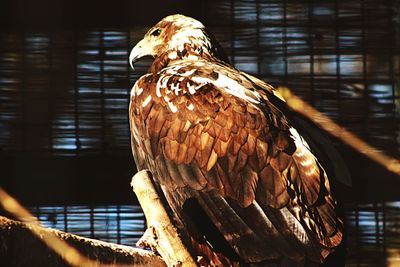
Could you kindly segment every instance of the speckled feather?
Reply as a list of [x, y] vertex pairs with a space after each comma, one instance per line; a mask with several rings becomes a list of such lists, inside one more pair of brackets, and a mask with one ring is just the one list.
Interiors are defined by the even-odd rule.
[[[214, 54], [190, 45], [194, 38], [189, 38], [181, 50], [170, 49], [156, 57], [148, 73], [136, 82], [131, 92], [130, 114], [132, 145], [137, 167], [150, 169], [163, 190], [178, 222], [183, 226], [188, 225], [182, 207], [187, 199], [195, 198], [218, 229], [243, 262], [257, 262], [279, 258], [302, 262], [306, 259], [320, 263], [334, 247], [340, 244], [342, 237], [342, 224], [335, 214], [335, 201], [331, 195], [327, 174], [309, 148], [307, 143], [291, 125], [283, 113], [268, 100], [274, 89], [257, 79], [234, 68]], [[179, 26], [167, 27], [172, 36]], [[196, 244], [204, 249], [204, 245]]]

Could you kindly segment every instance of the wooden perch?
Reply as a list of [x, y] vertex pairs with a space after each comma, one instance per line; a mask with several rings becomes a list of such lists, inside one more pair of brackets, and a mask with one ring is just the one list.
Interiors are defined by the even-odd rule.
[[143, 170], [137, 173], [132, 179], [131, 184], [146, 217], [148, 228], [142, 238], [138, 241], [137, 245], [143, 247], [147, 247], [159, 253], [168, 266], [197, 266], [193, 258], [183, 243], [176, 228], [170, 218], [153, 184], [150, 171]]
[[143, 236], [138, 242], [138, 246], [150, 248], [161, 255], [160, 257], [153, 253], [146, 250], [119, 245], [82, 237], [60, 231], [41, 227], [35, 218], [13, 198], [0, 188], [0, 204], [9, 212], [25, 222], [18, 222], [0, 216], [0, 266], [76, 266], [95, 267], [146, 266], [158, 267], [163, 266], [183, 266], [188, 267], [197, 266], [195, 261], [183, 243], [176, 228], [172, 222], [162, 202], [152, 182], [151, 174], [147, 171], [141, 171], [134, 176], [131, 183], [147, 219], [148, 228]]
[[[77, 266], [113, 266], [117, 267], [124, 266], [147, 266], [164, 267], [165, 263], [160, 257], [146, 250], [104, 242], [92, 239], [86, 238], [56, 230], [39, 227], [38, 225], [14, 221], [0, 216], [0, 266], [39, 266], [44, 267], [49, 266], [71, 266], [64, 261], [64, 256], [60, 256], [47, 246], [44, 240], [50, 236], [66, 243], [75, 249], [90, 260], [91, 264], [82, 264]], [[36, 228], [34, 231], [38, 231], [38, 235], [33, 233], [32, 228]]]

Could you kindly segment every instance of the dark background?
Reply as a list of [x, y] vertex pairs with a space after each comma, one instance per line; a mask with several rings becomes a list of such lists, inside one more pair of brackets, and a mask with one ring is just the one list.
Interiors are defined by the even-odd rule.
[[[180, 13], [198, 18], [208, 26], [227, 51], [236, 67], [259, 76], [275, 86], [286, 85], [311, 104], [380, 150], [395, 157], [399, 157], [399, 77], [400, 73], [399, 2], [357, 0], [343, 1], [133, 1], [1, 1], [0, 15], [0, 184], [26, 205], [53, 204], [94, 204], [127, 203], [135, 201], [128, 183], [135, 170], [130, 150], [127, 108], [130, 88], [147, 67], [143, 64], [134, 72], [129, 69], [127, 59], [131, 48], [149, 27], [166, 15]], [[400, 179], [335, 140], [353, 176], [354, 187], [338, 187], [340, 197], [349, 202], [359, 201], [398, 200]]]
[[[306, 101], [331, 118], [386, 154], [399, 158], [400, 146], [400, 2], [392, 0], [305, 1], [301, 0], [180, 1], [176, 0], [136, 1], [132, 0], [98, 1], [36, 0], [0, 0], [0, 185], [19, 200], [47, 226], [89, 237], [130, 245], [134, 244], [142, 234], [145, 227], [144, 217], [129, 186], [135, 168], [130, 151], [128, 109], [130, 89], [138, 77], [144, 73], [149, 62], [138, 63], [135, 72], [128, 67], [128, 58], [130, 50], [148, 28], [167, 15], [177, 13], [193, 16], [207, 25], [224, 48], [236, 67], [259, 77], [275, 86], [286, 85]], [[353, 178], [353, 187], [349, 188], [334, 182], [334, 188], [340, 201], [344, 204], [347, 223], [348, 266], [385, 266], [391, 257], [391, 252], [400, 249], [399, 233], [400, 203], [400, 179], [337, 140], [333, 140], [348, 166]]]

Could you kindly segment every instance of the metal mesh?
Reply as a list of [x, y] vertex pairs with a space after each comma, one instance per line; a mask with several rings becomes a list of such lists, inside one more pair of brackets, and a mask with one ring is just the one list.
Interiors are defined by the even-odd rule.
[[[99, 175], [93, 165], [83, 164], [82, 157], [105, 156], [102, 162], [115, 165], [123, 157], [129, 163], [130, 151], [128, 113], [129, 91], [134, 82], [146, 69], [146, 63], [138, 63], [135, 73], [129, 69], [127, 60], [131, 47], [143, 34], [147, 28], [160, 18], [149, 17], [144, 23], [126, 23], [117, 27], [108, 27], [106, 22], [93, 26], [61, 28], [53, 27], [16, 27], [15, 31], [4, 27], [0, 28], [0, 147], [1, 185], [6, 185], [21, 198], [33, 192], [36, 199], [28, 203], [34, 207], [44, 202], [49, 205], [30, 209], [48, 226], [95, 238], [132, 245], [143, 229], [143, 217], [136, 206], [53, 206], [60, 201], [53, 195], [49, 198], [50, 189], [35, 181], [41, 180], [42, 173], [22, 162], [40, 162], [44, 166], [54, 158], [58, 159], [57, 168], [48, 168], [57, 183], [73, 185], [62, 187], [66, 195], [75, 195], [76, 188], [80, 188], [79, 180], [84, 179], [99, 184]], [[212, 0], [188, 8], [207, 25], [226, 50], [233, 64], [241, 70], [255, 74], [275, 86], [285, 85], [321, 111], [384, 152], [398, 157], [400, 150], [400, 62], [399, 1], [392, 0], [378, 1], [367, 0], [331, 1], [268, 1], [250, 0], [230, 1]], [[382, 266], [393, 249], [399, 247], [398, 202], [376, 202], [371, 204], [348, 203], [346, 207], [348, 226], [348, 266]], [[359, 155], [343, 153], [352, 171], [355, 186], [345, 195], [347, 199], [363, 199], [368, 203], [376, 198], [376, 192], [380, 190], [379, 199], [399, 198], [398, 189], [377, 166], [358, 162]], [[115, 194], [93, 190], [90, 194], [91, 203], [115, 202]], [[74, 177], [59, 176], [65, 168], [73, 169]], [[74, 164], [62, 165], [64, 157], [74, 158]], [[127, 179], [120, 174], [112, 178], [116, 180]], [[339, 151], [348, 151], [339, 145]], [[81, 199], [75, 199], [72, 203], [79, 203]], [[29, 190], [25, 188], [29, 181]]]

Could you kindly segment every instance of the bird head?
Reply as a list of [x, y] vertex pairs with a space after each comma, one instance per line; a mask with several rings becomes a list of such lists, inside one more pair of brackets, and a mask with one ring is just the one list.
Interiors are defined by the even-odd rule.
[[217, 41], [208, 33], [204, 25], [195, 19], [182, 15], [177, 14], [175, 15], [171, 15], [164, 18], [154, 26], [148, 30], [143, 39], [139, 41], [130, 53], [129, 61], [132, 68], [134, 63], [145, 56], [149, 56], [156, 58], [169, 52], [175, 57], [179, 56], [186, 55], [189, 48], [191, 53], [202, 55], [206, 55], [213, 56], [227, 62], [228, 60]]

